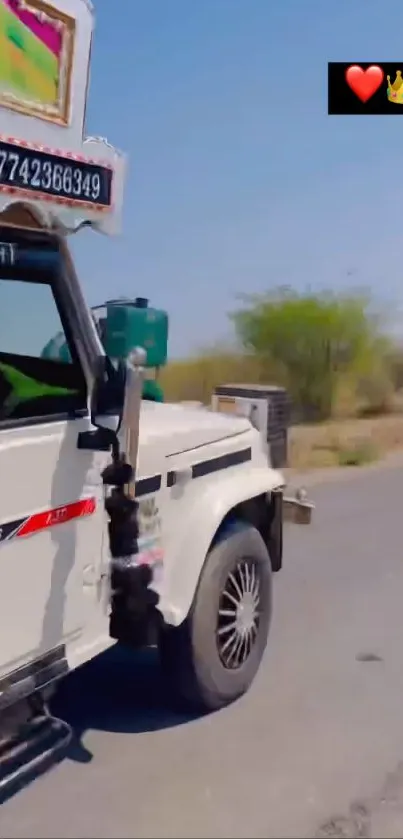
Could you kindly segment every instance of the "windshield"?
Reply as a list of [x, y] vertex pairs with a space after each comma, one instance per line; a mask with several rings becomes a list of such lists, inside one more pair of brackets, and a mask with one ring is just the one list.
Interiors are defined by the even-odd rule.
[[[57, 246], [53, 243], [32, 244], [28, 242], [0, 242], [0, 420], [28, 419], [73, 412], [86, 407], [86, 383], [71, 338], [59, 296], [58, 281], [60, 277], [61, 259]], [[43, 350], [56, 335], [60, 344], [65, 346], [67, 352], [58, 357], [45, 357]]]

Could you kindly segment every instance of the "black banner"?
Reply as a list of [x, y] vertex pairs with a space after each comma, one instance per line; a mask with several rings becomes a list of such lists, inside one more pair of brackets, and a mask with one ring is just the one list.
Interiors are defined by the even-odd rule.
[[403, 115], [403, 60], [394, 63], [388, 62], [331, 62], [328, 66], [328, 113], [332, 115], [356, 115], [360, 114], [379, 115]]
[[0, 139], [0, 192], [2, 187], [31, 192], [40, 198], [41, 194], [63, 199], [78, 205], [83, 202], [99, 207], [111, 207], [111, 200], [113, 172], [110, 168], [94, 163], [73, 160], [56, 154], [23, 147]]

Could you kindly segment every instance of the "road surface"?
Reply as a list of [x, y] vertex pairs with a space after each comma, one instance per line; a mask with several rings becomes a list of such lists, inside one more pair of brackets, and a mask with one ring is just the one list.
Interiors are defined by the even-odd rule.
[[268, 653], [252, 692], [230, 708], [203, 719], [182, 719], [164, 710], [155, 662], [109, 653], [66, 681], [60, 703], [82, 737], [82, 747], [1, 807], [0, 837], [212, 837], [403, 837], [403, 468], [378, 468], [311, 488], [317, 508], [312, 528], [291, 528], [286, 538], [284, 571], [275, 578], [275, 611]]

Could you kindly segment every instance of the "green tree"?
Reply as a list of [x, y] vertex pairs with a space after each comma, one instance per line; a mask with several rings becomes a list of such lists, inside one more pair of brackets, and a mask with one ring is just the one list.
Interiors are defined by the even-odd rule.
[[335, 397], [341, 377], [354, 376], [357, 382], [370, 374], [375, 365], [379, 370], [379, 358], [384, 356], [386, 340], [383, 336], [381, 319], [371, 311], [370, 299], [364, 295], [337, 295], [329, 293], [301, 293], [285, 288], [279, 288], [262, 296], [255, 296], [244, 298], [244, 306], [232, 315], [237, 334], [246, 350], [257, 355], [277, 371], [277, 380], [288, 388], [298, 417], [311, 420], [323, 420], [331, 416]]

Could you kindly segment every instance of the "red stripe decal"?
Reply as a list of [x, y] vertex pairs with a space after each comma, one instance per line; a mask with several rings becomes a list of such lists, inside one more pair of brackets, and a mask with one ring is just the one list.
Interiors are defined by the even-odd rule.
[[57, 525], [65, 523], [81, 517], [92, 515], [96, 509], [96, 498], [88, 498], [71, 503], [64, 506], [52, 509], [30, 516], [18, 531], [16, 536], [20, 537], [30, 535]]

